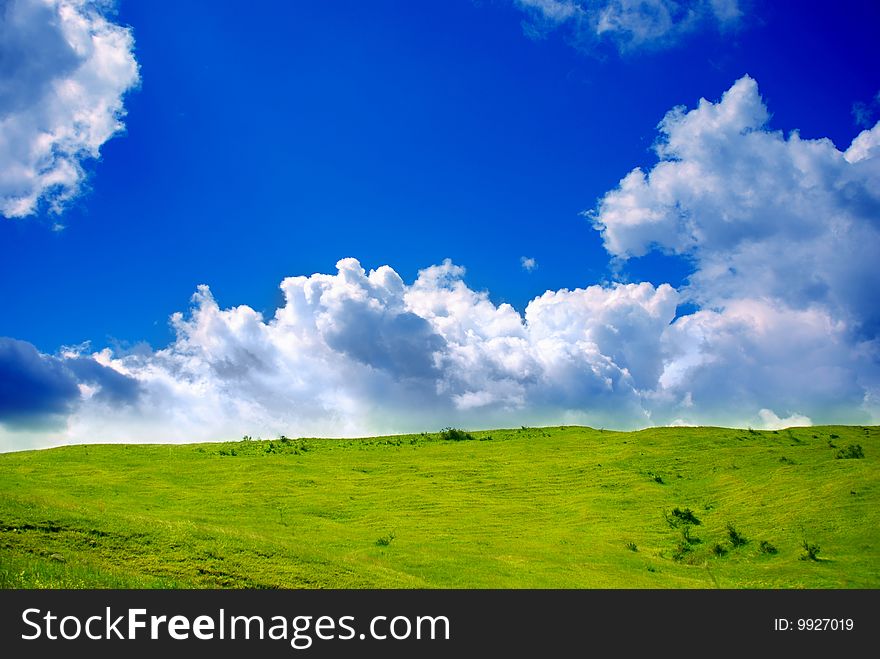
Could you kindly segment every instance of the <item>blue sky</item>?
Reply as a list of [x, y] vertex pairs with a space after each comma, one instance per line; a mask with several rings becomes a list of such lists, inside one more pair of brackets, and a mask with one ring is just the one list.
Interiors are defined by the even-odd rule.
[[[210, 428], [209, 439], [240, 431], [343, 434], [421, 429], [418, 423], [597, 422], [624, 427], [673, 422], [772, 423], [781, 420], [877, 422], [877, 303], [864, 293], [876, 278], [877, 178], [874, 150], [820, 184], [836, 191], [859, 187], [858, 200], [842, 202], [817, 219], [809, 209], [826, 208], [813, 180], [787, 207], [791, 211], [802, 259], [816, 275], [783, 268], [770, 276], [715, 277], [726, 248], [707, 225], [684, 236], [678, 227], [644, 223], [644, 215], [683, 207], [691, 223], [729, 216], [682, 186], [690, 174], [627, 196], [620, 181], [638, 167], [647, 174], [658, 162], [659, 123], [676, 106], [695, 112], [701, 97], [716, 105], [745, 76], [743, 105], [726, 104], [746, 116], [759, 98], [768, 119], [736, 130], [767, 135], [766, 150], [737, 140], [716, 147], [726, 158], [710, 161], [685, 148], [665, 157], [734, 183], [749, 164], [779, 174], [778, 149], [787, 148], [787, 163], [801, 163], [791, 130], [804, 142], [831, 140], [808, 173], [837, 167], [853, 140], [880, 119], [880, 63], [875, 42], [880, 9], [875, 3], [688, 2], [577, 2], [573, 0], [260, 2], [120, 2], [112, 14], [78, 0], [52, 0], [49, 12], [25, 12], [33, 0], [16, 0], [7, 11], [0, 44], [9, 56], [0, 105], [13, 120], [30, 103], [62, 126], [65, 109], [45, 90], [77, 70], [48, 52], [53, 39], [19, 40], [25, 26], [59, 23], [50, 13], [66, 5], [84, 17], [86, 34], [113, 34], [119, 55], [128, 59], [111, 80], [80, 92], [84, 98], [122, 103], [115, 117], [125, 129], [95, 130], [80, 145], [58, 141], [81, 170], [66, 187], [16, 183], [16, 145], [50, 128], [3, 121], [0, 192], [10, 201], [0, 221], [0, 336], [8, 337], [0, 421], [10, 447], [82, 440], [83, 428], [107, 427], [104, 439], [178, 435], [143, 420], [165, 395], [187, 408], [171, 381], [193, 384], [241, 402], [248, 421]], [[278, 286], [287, 277], [336, 272], [339, 259], [354, 257], [367, 272], [388, 264], [406, 287], [414, 287], [420, 271], [451, 261], [441, 281], [461, 280], [475, 310], [482, 292], [497, 316], [508, 302], [524, 327], [500, 337], [486, 329], [477, 311], [460, 322], [484, 343], [458, 339], [409, 288], [392, 304], [382, 287], [382, 326], [360, 318], [352, 338], [344, 330], [351, 310], [318, 304], [312, 308], [326, 360], [305, 368], [339, 373], [276, 405], [262, 402], [292, 387], [291, 334], [273, 344], [290, 359], [256, 385], [241, 374], [223, 380], [221, 365], [262, 353], [241, 337], [220, 356], [210, 328], [223, 325], [224, 342], [239, 329], [231, 310], [242, 305], [262, 314], [259, 335], [288, 301]], [[779, 333], [790, 324], [820, 328], [803, 345], [842, 346], [814, 367], [830, 377], [827, 391], [780, 392], [742, 381], [728, 409], [711, 396], [675, 389], [677, 373], [706, 385], [738, 378], [735, 367], [711, 373], [721, 345], [705, 338], [724, 324], [781, 311]], [[644, 284], [656, 295], [664, 283], [675, 293], [655, 315], [660, 328], [649, 341], [642, 325], [618, 318], [597, 328], [578, 316], [556, 338], [587, 332], [571, 344], [589, 358], [561, 380], [524, 314], [529, 302], [546, 293], [594, 287], [608, 298], [617, 286]], [[727, 270], [776, 253], [759, 238], [780, 216], [769, 197], [759, 213], [747, 199], [763, 199], [758, 175], [751, 195], [731, 195], [732, 245], [750, 245]], [[822, 233], [841, 216], [852, 217], [855, 267], [843, 272], [821, 253]], [[96, 404], [119, 374], [132, 380], [130, 414], [110, 420]], [[208, 285], [219, 315], [201, 327], [189, 299], [199, 284]], [[607, 366], [619, 375], [600, 377], [616, 392], [613, 405], [575, 373], [582, 368], [594, 376]], [[493, 353], [500, 341], [522, 340], [539, 352], [503, 358]], [[396, 390], [425, 391], [423, 420], [402, 413], [415, 403]], [[9, 392], [34, 389], [33, 400], [62, 391], [58, 405], [21, 402]], [[581, 300], [569, 303], [598, 319], [611, 305], [604, 297], [600, 311]], [[799, 359], [791, 355], [776, 366], [797, 380]], [[599, 335], [610, 327], [626, 345], [608, 348]], [[94, 360], [108, 375], [99, 377], [76, 360]], [[415, 385], [413, 364], [433, 364]], [[767, 345], [728, 350], [762, 356]], [[157, 369], [164, 372], [162, 395], [153, 390]], [[682, 141], [699, 138], [682, 122]], [[796, 295], [795, 276], [812, 281]], [[480, 374], [459, 382], [458, 368]]]

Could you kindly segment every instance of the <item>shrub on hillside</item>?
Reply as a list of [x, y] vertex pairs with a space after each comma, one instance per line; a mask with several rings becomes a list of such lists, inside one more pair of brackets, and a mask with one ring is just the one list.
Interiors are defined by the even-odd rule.
[[799, 560], [809, 560], [818, 561], [818, 555], [821, 549], [818, 544], [810, 543], [804, 538], [802, 545], [804, 551]]
[[446, 427], [440, 433], [440, 438], [449, 441], [461, 441], [474, 440], [475, 438], [469, 433], [456, 428]]
[[849, 444], [844, 448], [839, 450], [836, 455], [836, 459], [859, 459], [864, 457], [864, 451], [860, 444]]
[[677, 507], [672, 510], [671, 514], [664, 511], [664, 516], [668, 524], [673, 528], [677, 528], [682, 525], [699, 525], [701, 524], [700, 520], [696, 517], [691, 509], [687, 508], [681, 509]]
[[726, 527], [727, 529], [729, 539], [731, 543], [734, 548], [740, 547], [744, 545], [748, 542], [746, 538], [736, 529], [732, 523], [728, 522]]
[[378, 538], [375, 543], [378, 546], [389, 546], [396, 536], [394, 532], [392, 532], [387, 535]]

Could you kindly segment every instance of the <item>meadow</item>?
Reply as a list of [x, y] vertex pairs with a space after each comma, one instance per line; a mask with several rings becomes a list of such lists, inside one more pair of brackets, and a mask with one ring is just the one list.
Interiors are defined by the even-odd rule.
[[577, 427], [526, 428], [472, 432], [458, 430], [368, 439], [244, 439], [238, 442], [180, 445], [81, 445], [0, 455], [0, 588], [523, 588], [880, 588], [880, 431], [879, 427], [825, 426], [772, 431], [714, 428], [655, 428], [632, 433]]

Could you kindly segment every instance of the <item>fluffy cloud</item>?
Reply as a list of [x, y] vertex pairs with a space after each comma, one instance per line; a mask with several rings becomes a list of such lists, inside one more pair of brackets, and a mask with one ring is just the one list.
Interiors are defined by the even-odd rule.
[[661, 136], [655, 148], [660, 161], [646, 172], [637, 167], [624, 177], [617, 188], [606, 194], [591, 215], [609, 253], [623, 262], [655, 249], [689, 258], [695, 268], [681, 294], [703, 310], [677, 320], [664, 335], [667, 366], [656, 393], [666, 406], [677, 396], [678, 411], [695, 419], [737, 424], [763, 407], [768, 413], [807, 414], [815, 421], [865, 421], [877, 418], [876, 398], [880, 381], [880, 309], [874, 292], [880, 285], [880, 145], [880, 124], [859, 134], [845, 151], [839, 151], [829, 139], [803, 140], [794, 132], [787, 136], [767, 126], [769, 115], [754, 80], [746, 76], [736, 82], [716, 104], [702, 99], [695, 109], [673, 108], [659, 124]]
[[[387, 265], [367, 273], [354, 258], [338, 262], [336, 274], [286, 278], [280, 285], [286, 300], [270, 320], [245, 305], [221, 310], [206, 286], [199, 286], [189, 312], [171, 317], [177, 340], [162, 350], [115, 355], [108, 349], [87, 355], [73, 349], [56, 358], [38, 354], [29, 346], [31, 357], [49, 371], [59, 371], [64, 387], [50, 412], [67, 415], [65, 428], [50, 435], [53, 441], [190, 441], [239, 437], [243, 434], [349, 435], [434, 429], [452, 424], [472, 427], [560, 421], [636, 427], [648, 422], [639, 391], [657, 379], [663, 367], [658, 356], [662, 331], [674, 315], [677, 296], [669, 286], [623, 285], [551, 292], [532, 301], [523, 316], [507, 304], [497, 305], [464, 283], [464, 269], [449, 262], [423, 269], [409, 286]], [[20, 387], [24, 379], [9, 369], [8, 386]], [[6, 444], [13, 445], [15, 428], [7, 427]], [[129, 393], [122, 406], [112, 397]]]
[[794, 415], [784, 418], [780, 418], [770, 410], [766, 409], [759, 410], [759, 415], [764, 424], [764, 429], [770, 430], [774, 430], [793, 427], [807, 427], [813, 425], [810, 418], [800, 415]]
[[716, 104], [702, 99], [695, 110], [673, 109], [660, 124], [661, 138], [655, 147], [660, 160], [648, 173], [636, 168], [602, 199], [593, 217], [609, 253], [621, 259], [641, 256], [653, 248], [692, 258], [696, 269], [685, 293], [699, 305], [718, 308], [743, 297], [772, 300], [798, 310], [821, 308], [862, 338], [876, 339], [880, 324], [880, 309], [874, 292], [880, 287], [880, 221], [880, 123], [860, 134], [846, 151], [839, 151], [829, 139], [803, 140], [795, 132], [787, 136], [767, 128], [768, 114], [754, 80], [746, 76], [736, 82]]
[[[194, 441], [276, 434], [342, 436], [430, 430], [453, 424], [469, 428], [570, 423], [626, 429], [660, 424], [777, 427], [810, 423], [877, 423], [880, 419], [880, 349], [877, 302], [880, 201], [880, 125], [860, 133], [843, 152], [828, 140], [806, 140], [769, 129], [767, 112], [754, 81], [745, 76], [716, 102], [701, 100], [695, 109], [674, 108], [661, 122], [656, 164], [647, 171], [633, 169], [590, 213], [610, 255], [623, 264], [656, 248], [689, 259], [694, 269], [685, 286], [620, 283], [544, 292], [521, 312], [467, 286], [464, 269], [448, 261], [424, 269], [408, 284], [388, 265], [367, 272], [354, 258], [340, 260], [335, 274], [288, 277], [280, 283], [285, 302], [269, 319], [246, 305], [220, 309], [207, 286], [198, 287], [188, 311], [171, 316], [176, 339], [164, 349], [120, 353], [71, 349], [51, 357], [20, 341], [0, 340], [0, 448], [87, 441]], [[59, 429], [37, 435], [34, 429], [53, 424]], [[697, 310], [676, 316], [685, 301]]]
[[729, 426], [753, 425], [767, 427], [767, 411], [791, 417], [809, 416], [816, 423], [868, 423], [878, 421], [877, 408], [871, 409], [865, 405], [865, 397], [879, 385], [877, 356], [865, 344], [852, 340], [844, 324], [819, 308], [795, 310], [775, 302], [745, 298], [730, 303], [721, 311], [702, 310], [676, 320], [663, 336], [665, 363], [653, 405], [657, 421], [679, 418], [692, 423], [707, 423]]
[[524, 27], [530, 36], [539, 36], [563, 24], [569, 25], [578, 45], [588, 47], [600, 40], [608, 39], [622, 51], [648, 47], [660, 47], [669, 45], [686, 33], [705, 23], [713, 22], [722, 27], [734, 24], [742, 16], [737, 0], [605, 0], [596, 3], [583, 0], [515, 0], [515, 4], [527, 13], [528, 21]]
[[100, 147], [123, 127], [123, 95], [139, 82], [138, 67], [133, 54], [133, 40], [130, 30], [108, 21], [103, 12], [108, 3], [89, 0], [11, 0], [0, 5], [0, 213], [9, 218], [28, 216], [36, 212], [42, 199], [54, 213], [80, 192], [85, 176], [82, 161], [99, 156]]

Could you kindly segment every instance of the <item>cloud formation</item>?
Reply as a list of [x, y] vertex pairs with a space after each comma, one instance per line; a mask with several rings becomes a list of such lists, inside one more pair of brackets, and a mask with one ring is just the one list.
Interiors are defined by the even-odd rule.
[[[659, 354], [661, 331], [674, 317], [677, 295], [670, 287], [635, 284], [549, 292], [531, 302], [523, 315], [507, 304], [494, 305], [486, 293], [472, 290], [463, 281], [464, 269], [449, 262], [423, 269], [409, 286], [387, 265], [367, 273], [355, 259], [342, 259], [336, 273], [287, 278], [280, 284], [286, 300], [270, 320], [246, 305], [221, 310], [206, 286], [199, 286], [189, 311], [171, 317], [177, 337], [166, 349], [116, 355], [107, 349], [89, 354], [71, 349], [58, 356], [41, 355], [30, 345], [14, 341], [44, 373], [41, 379], [61, 381], [55, 401], [40, 383], [6, 369], [8, 384], [44, 400], [44, 411], [68, 416], [65, 428], [51, 435], [54, 441], [192, 441], [256, 435], [348, 435], [437, 429], [452, 424], [470, 427], [565, 421], [607, 426], [625, 422], [628, 427], [643, 425], [649, 420], [640, 404], [640, 388], [655, 381], [663, 368]], [[19, 428], [1, 416], [8, 445]]]
[[[171, 316], [176, 339], [164, 349], [119, 353], [68, 348], [56, 356], [42, 355], [31, 345], [10, 339], [0, 341], [0, 448], [88, 441], [203, 441], [252, 436], [348, 436], [432, 430], [451, 425], [471, 428], [570, 423], [624, 429], [667, 424], [777, 427], [810, 423], [880, 423], [880, 310], [872, 292], [877, 290], [880, 250], [880, 124], [862, 132], [842, 151], [828, 140], [806, 140], [768, 128], [768, 113], [753, 79], [744, 76], [715, 103], [702, 99], [694, 109], [674, 108], [661, 122], [654, 167], [630, 171], [589, 213], [611, 256], [622, 264], [656, 249], [690, 259], [694, 271], [679, 291], [667, 284], [621, 283], [544, 292], [521, 312], [467, 286], [464, 268], [449, 261], [423, 269], [409, 284], [388, 265], [367, 271], [352, 257], [337, 262], [336, 273], [289, 277], [280, 282], [285, 303], [268, 318], [246, 305], [221, 309], [206, 286], [199, 286], [187, 311]], [[677, 316], [684, 302], [696, 311]], [[53, 424], [54, 432], [35, 431]]]
[[561, 26], [569, 27], [576, 45], [587, 49], [604, 40], [610, 41], [622, 52], [643, 48], [657, 48], [671, 45], [685, 34], [711, 22], [722, 29], [736, 25], [742, 14], [737, 0], [604, 0], [597, 2], [582, 0], [514, 0], [515, 4], [527, 14], [524, 30], [532, 37], [539, 37]]
[[8, 218], [24, 217], [37, 212], [43, 201], [54, 214], [60, 212], [66, 203], [79, 194], [86, 176], [83, 163], [87, 158], [98, 158], [102, 144], [123, 129], [123, 95], [139, 82], [138, 66], [133, 53], [134, 41], [129, 29], [110, 22], [104, 14], [108, 3], [89, 0], [12, 0], [0, 4], [0, 213]]
[[0, 425], [17, 430], [27, 429], [52, 430], [65, 425], [68, 417], [86, 399], [93, 398], [97, 401], [115, 404], [128, 404], [137, 400], [140, 390], [138, 382], [113, 369], [102, 365], [91, 358], [72, 353], [62, 358], [40, 354], [30, 343], [0, 336]]
[[844, 152], [827, 139], [803, 140], [795, 131], [787, 136], [767, 126], [769, 115], [754, 80], [746, 76], [737, 81], [716, 104], [702, 98], [695, 109], [675, 108], [659, 123], [660, 137], [655, 148], [659, 162], [646, 172], [636, 167], [602, 198], [591, 216], [611, 256], [623, 261], [657, 250], [682, 256], [693, 262], [694, 270], [680, 294], [702, 310], [677, 320], [666, 333], [668, 363], [660, 394], [679, 396], [694, 418], [714, 417], [733, 424], [742, 411], [760, 405], [785, 414], [805, 413], [815, 420], [876, 418], [877, 409], [880, 309], [875, 296], [880, 280], [880, 124], [859, 134]]
[[874, 294], [880, 284], [880, 220], [880, 123], [858, 135], [846, 151], [839, 151], [829, 139], [802, 140], [795, 131], [788, 136], [767, 127], [768, 115], [754, 80], [746, 76], [737, 81], [716, 104], [702, 99], [697, 108], [688, 112], [679, 107], [669, 112], [658, 126], [662, 135], [655, 148], [660, 161], [647, 172], [637, 167], [621, 180], [620, 185], [603, 197], [593, 218], [611, 255], [626, 260], [656, 249], [690, 258], [696, 266], [685, 295], [703, 307], [724, 308], [730, 301], [745, 298], [770, 300], [796, 310], [818, 308], [844, 324], [855, 335], [873, 341], [880, 329], [880, 308]]

